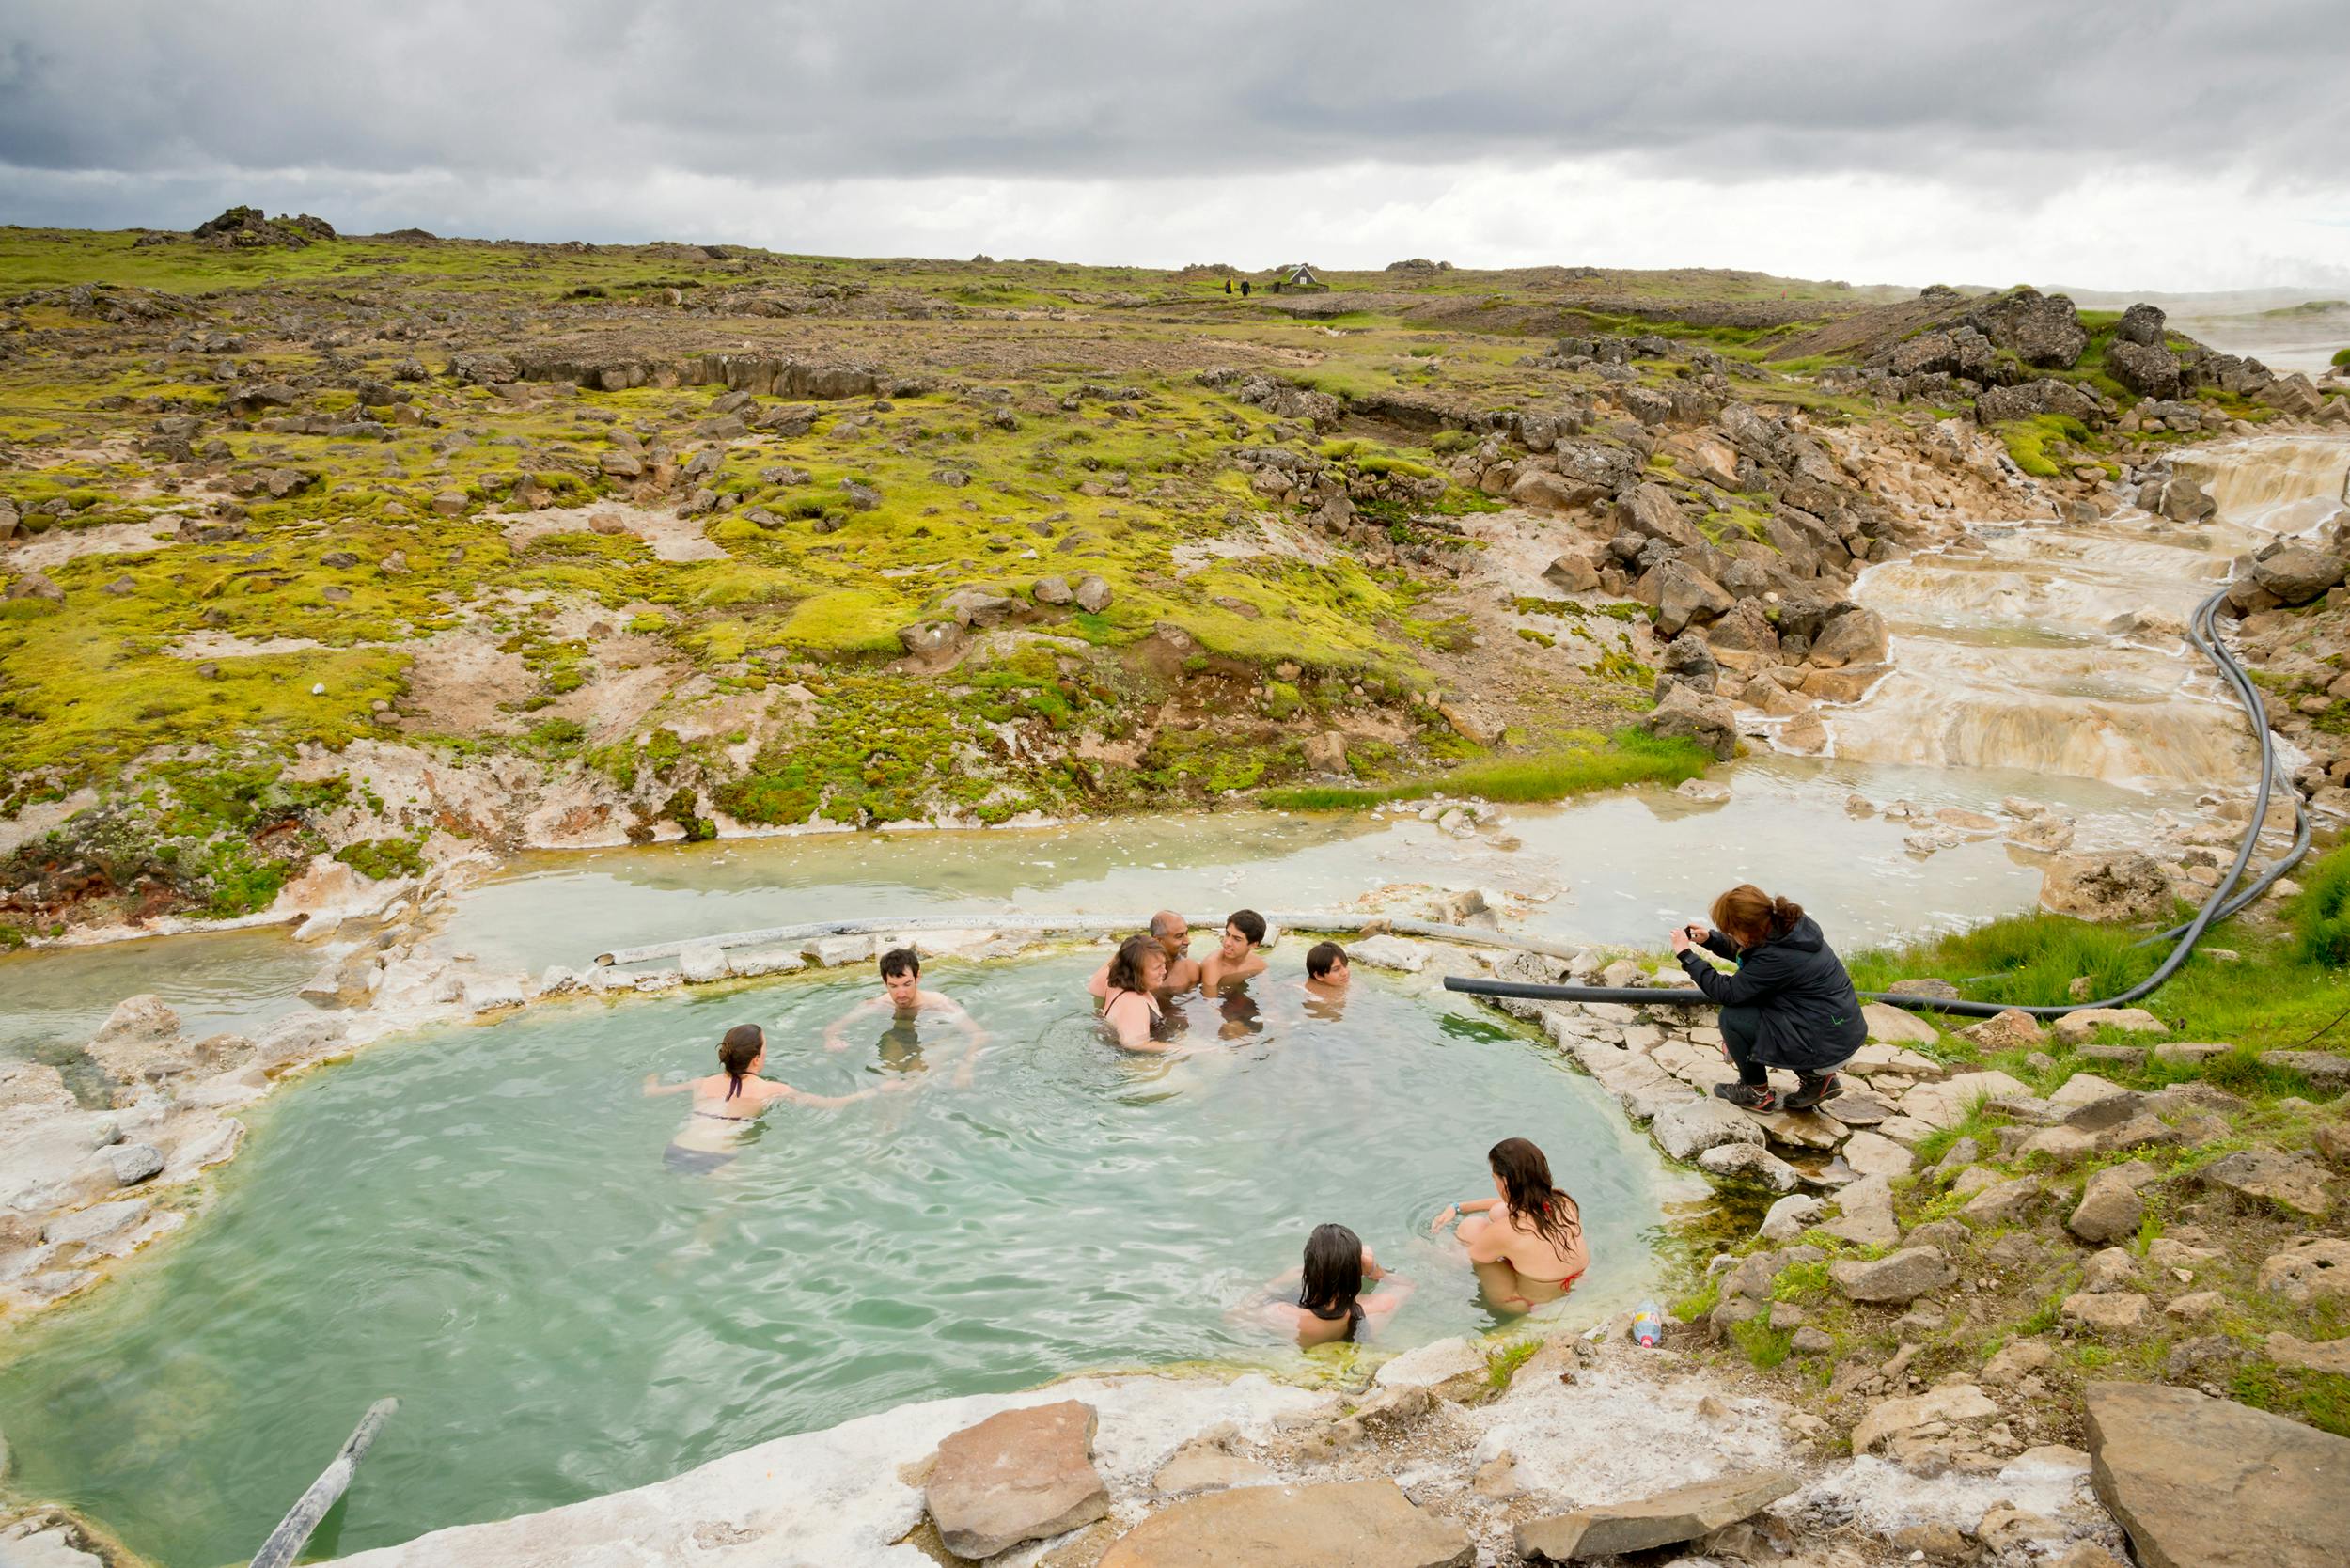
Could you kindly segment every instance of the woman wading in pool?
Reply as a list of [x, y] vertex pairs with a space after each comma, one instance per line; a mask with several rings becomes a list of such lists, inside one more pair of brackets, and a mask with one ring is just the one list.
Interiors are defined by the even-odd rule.
[[875, 1088], [844, 1096], [820, 1096], [757, 1075], [767, 1059], [763, 1031], [756, 1025], [739, 1025], [728, 1030], [718, 1048], [721, 1073], [665, 1086], [648, 1074], [643, 1090], [650, 1096], [691, 1091], [695, 1102], [686, 1121], [665, 1151], [665, 1162], [673, 1169], [698, 1174], [715, 1171], [736, 1157], [741, 1134], [771, 1103], [785, 1101], [822, 1108], [837, 1108], [871, 1096], [910, 1087], [908, 1079], [893, 1079]]
[[[1328, 1223], [1316, 1227], [1306, 1245], [1301, 1266], [1271, 1283], [1255, 1310], [1277, 1328], [1293, 1334], [1302, 1348], [1355, 1340], [1369, 1327], [1385, 1322], [1411, 1293], [1413, 1284], [1384, 1269], [1356, 1233], [1343, 1225]], [[1390, 1287], [1362, 1300], [1366, 1280]], [[1280, 1300], [1293, 1280], [1299, 1287], [1294, 1302]]]
[[1465, 1218], [1457, 1231], [1490, 1301], [1506, 1311], [1520, 1312], [1559, 1299], [1587, 1267], [1590, 1260], [1575, 1201], [1554, 1184], [1546, 1158], [1539, 1148], [1524, 1138], [1508, 1138], [1494, 1146], [1488, 1155], [1496, 1196], [1449, 1206], [1430, 1227], [1436, 1232], [1458, 1217], [1484, 1210], [1480, 1217]]

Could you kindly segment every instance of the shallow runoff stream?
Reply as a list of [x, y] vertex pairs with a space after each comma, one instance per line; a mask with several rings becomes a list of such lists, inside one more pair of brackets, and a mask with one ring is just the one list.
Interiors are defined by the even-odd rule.
[[[1500, 1136], [1532, 1136], [1583, 1204], [1596, 1263], [1554, 1316], [1585, 1322], [1650, 1290], [1674, 1179], [1601, 1092], [1531, 1033], [1411, 982], [1365, 975], [1341, 1017], [1314, 1015], [1293, 985], [1304, 944], [1285, 940], [1250, 1009], [1192, 1007], [1179, 1058], [1121, 1058], [1092, 1036], [1080, 992], [1095, 954], [932, 966], [925, 981], [965, 1001], [990, 1036], [979, 1058], [952, 1030], [917, 1040], [870, 1028], [828, 1054], [821, 1031], [873, 983], [845, 971], [619, 1003], [585, 1001], [385, 1043], [265, 1101], [209, 1213], [102, 1289], [0, 1340], [0, 1424], [16, 1454], [15, 1490], [73, 1503], [168, 1568], [243, 1558], [375, 1397], [403, 1399], [353, 1497], [313, 1545], [334, 1554], [646, 1482], [749, 1444], [922, 1397], [1026, 1386], [1075, 1369], [1203, 1359], [1352, 1376], [1354, 1351], [1301, 1357], [1232, 1311], [1295, 1258], [1312, 1223], [1342, 1219], [1418, 1287], [1377, 1351], [1496, 1325], [1458, 1260], [1424, 1236], [1438, 1206], [1482, 1190], [1482, 1151]], [[1498, 827], [1458, 839], [1412, 815], [1188, 814], [1042, 830], [806, 837], [523, 858], [462, 895], [435, 941], [494, 970], [579, 964], [612, 948], [772, 924], [865, 916], [1052, 914], [1335, 907], [1395, 883], [1484, 889], [1523, 932], [1648, 947], [1736, 880], [1794, 895], [1848, 951], [2032, 906], [2039, 863], [1992, 839], [1914, 856], [1905, 822], [1848, 814], [1847, 797], [1984, 808], [2022, 793], [2074, 817], [2083, 844], [2130, 842], [2207, 790], [2248, 787], [2252, 747], [2200, 658], [2158, 624], [2114, 630], [2125, 612], [2184, 618], [2239, 552], [2314, 524], [2342, 494], [2350, 443], [2293, 437], [2224, 443], [2182, 459], [2220, 501], [2219, 519], [2183, 528], [2127, 510], [2093, 527], [1981, 522], [1963, 544], [1871, 570], [1855, 591], [1892, 623], [1895, 670], [1864, 703], [1829, 715], [1830, 757], [1760, 755], [1716, 772], [1731, 798], [1709, 806], [1653, 788], [1507, 814]], [[249, 931], [0, 959], [0, 1052], [63, 1062], [125, 994], [157, 991], [197, 1030], [248, 1027], [302, 1005], [294, 989], [339, 949]], [[768, 1027], [772, 1074], [823, 1094], [913, 1083], [834, 1111], [782, 1105], [724, 1170], [685, 1174], [663, 1161], [684, 1102], [640, 1096], [642, 1075], [708, 1072], [718, 1034], [744, 1020]]]

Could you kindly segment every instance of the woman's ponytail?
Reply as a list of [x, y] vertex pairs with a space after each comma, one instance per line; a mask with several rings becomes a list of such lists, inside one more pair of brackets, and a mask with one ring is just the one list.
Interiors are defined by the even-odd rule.
[[1784, 936], [1805, 917], [1805, 912], [1800, 905], [1782, 896], [1773, 898], [1771, 908], [1772, 933], [1775, 938]]

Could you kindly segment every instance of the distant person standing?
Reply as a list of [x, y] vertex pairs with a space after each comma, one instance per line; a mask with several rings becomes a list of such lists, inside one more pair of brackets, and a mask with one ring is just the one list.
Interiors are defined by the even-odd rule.
[[1233, 293], [1233, 286], [1231, 278], [1228, 276], [1223, 280], [1223, 291], [1229, 296]]
[[1244, 297], [1247, 297], [1251, 291], [1251, 284], [1249, 280], [1244, 278], [1239, 285], [1240, 294]]

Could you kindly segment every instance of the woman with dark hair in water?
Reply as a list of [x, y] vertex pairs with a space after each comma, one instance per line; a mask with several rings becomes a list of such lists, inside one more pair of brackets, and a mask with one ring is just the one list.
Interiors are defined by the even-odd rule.
[[1430, 1228], [1439, 1231], [1457, 1217], [1483, 1211], [1482, 1216], [1465, 1219], [1457, 1232], [1490, 1299], [1504, 1309], [1521, 1312], [1559, 1298], [1587, 1268], [1590, 1259], [1575, 1201], [1554, 1184], [1545, 1155], [1531, 1141], [1512, 1137], [1494, 1145], [1488, 1156], [1496, 1196], [1449, 1206]]
[[[1672, 949], [1704, 996], [1718, 1006], [1726, 1057], [1739, 1069], [1739, 1083], [1716, 1085], [1714, 1093], [1748, 1111], [1810, 1110], [1841, 1092], [1835, 1072], [1866, 1043], [1866, 1025], [1852, 980], [1817, 924], [1798, 904], [1747, 884], [1720, 894], [1711, 908], [1712, 928], [1693, 922], [1671, 933]], [[1767, 1069], [1775, 1066], [1796, 1073], [1799, 1087], [1782, 1099], [1770, 1085]], [[1700, 949], [1737, 962], [1736, 972], [1724, 974], [1700, 955]]]
[[665, 1151], [665, 1162], [673, 1168], [699, 1175], [716, 1170], [734, 1159], [741, 1133], [773, 1102], [787, 1101], [821, 1108], [838, 1108], [874, 1094], [911, 1087], [905, 1079], [893, 1080], [873, 1089], [844, 1096], [821, 1096], [800, 1090], [785, 1083], [757, 1076], [766, 1058], [764, 1033], [758, 1026], [745, 1024], [728, 1029], [718, 1047], [721, 1073], [663, 1086], [655, 1074], [647, 1074], [643, 1090], [648, 1096], [691, 1091], [695, 1102], [686, 1122]]
[[1168, 959], [1162, 944], [1150, 935], [1136, 935], [1123, 942], [1111, 960], [1105, 975], [1102, 1024], [1121, 1048], [1136, 1051], [1163, 1051], [1167, 1046], [1152, 1040], [1152, 1030], [1163, 1013], [1155, 994], [1165, 983]]
[[[1306, 1244], [1301, 1267], [1272, 1282], [1265, 1294], [1276, 1298], [1286, 1295], [1292, 1280], [1299, 1286], [1294, 1302], [1275, 1299], [1262, 1302], [1261, 1309], [1265, 1320], [1285, 1332], [1293, 1333], [1302, 1347], [1355, 1340], [1375, 1320], [1384, 1322], [1411, 1293], [1412, 1283], [1386, 1271], [1355, 1232], [1341, 1224], [1326, 1223], [1316, 1227]], [[1362, 1298], [1366, 1280], [1390, 1286], [1367, 1299]]]

